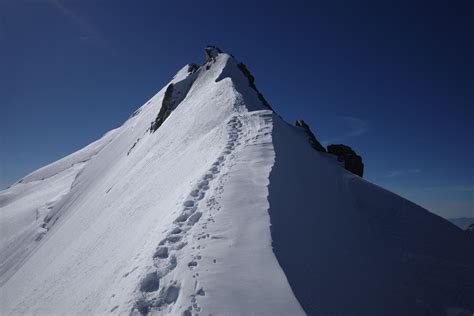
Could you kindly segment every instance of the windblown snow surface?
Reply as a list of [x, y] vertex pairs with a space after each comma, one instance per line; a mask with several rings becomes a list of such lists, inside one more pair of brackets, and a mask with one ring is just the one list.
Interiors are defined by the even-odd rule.
[[255, 315], [453, 315], [474, 311], [474, 241], [472, 235], [406, 200], [349, 173], [327, 154], [312, 149], [303, 130], [285, 123], [280, 117], [264, 106], [233, 58], [227, 54], [215, 52], [201, 67], [184, 66], [171, 81], [175, 104], [171, 112], [154, 133], [149, 128], [160, 111], [168, 85], [132, 115], [124, 124], [83, 149], [29, 175], [0, 193], [0, 314], [66, 314]]

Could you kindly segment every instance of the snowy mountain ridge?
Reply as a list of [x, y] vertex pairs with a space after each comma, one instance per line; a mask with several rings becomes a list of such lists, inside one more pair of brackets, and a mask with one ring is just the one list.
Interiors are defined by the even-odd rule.
[[474, 248], [474, 238], [437, 216], [344, 170], [332, 156], [313, 150], [303, 129], [289, 125], [271, 110], [246, 67], [231, 56], [214, 47], [207, 47], [205, 64], [184, 66], [166, 86], [134, 113], [124, 124], [83, 149], [32, 173], [0, 193], [0, 308], [4, 314], [80, 314], [263, 315], [310, 315], [443, 314], [453, 310], [474, 311]]

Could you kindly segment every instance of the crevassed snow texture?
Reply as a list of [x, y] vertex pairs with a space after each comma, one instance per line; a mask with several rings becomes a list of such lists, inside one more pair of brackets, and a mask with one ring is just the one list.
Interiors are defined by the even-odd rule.
[[33, 173], [0, 194], [0, 314], [84, 314], [259, 315], [393, 315], [429, 313], [435, 315], [453, 311], [473, 309], [474, 245], [472, 236], [411, 203], [348, 173], [331, 158], [312, 149], [302, 131], [285, 123], [276, 115], [264, 108], [234, 59], [226, 54], [217, 54], [198, 69], [185, 66], [173, 77], [178, 103], [156, 131], [150, 134], [150, 127], [160, 110], [166, 87], [134, 113], [124, 124], [82, 150]]

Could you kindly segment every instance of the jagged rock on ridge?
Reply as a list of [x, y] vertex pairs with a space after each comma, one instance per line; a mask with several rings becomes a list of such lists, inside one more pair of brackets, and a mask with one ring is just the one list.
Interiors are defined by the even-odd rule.
[[356, 154], [354, 150], [348, 146], [341, 144], [332, 144], [327, 147], [328, 153], [336, 155], [338, 158], [338, 160], [344, 163], [344, 168], [349, 171], [363, 178], [364, 165], [360, 156]]
[[214, 59], [218, 56], [218, 54], [222, 53], [222, 52], [217, 46], [211, 45], [209, 45], [204, 49], [205, 53], [206, 61], [208, 61]]
[[267, 101], [257, 88], [255, 84], [255, 79], [248, 69], [245, 64], [241, 63], [237, 65], [239, 69], [244, 75], [247, 78], [249, 86], [250, 87], [257, 93], [257, 96], [260, 101], [264, 107], [270, 110], [273, 110], [269, 103]]
[[317, 139], [311, 130], [309, 126], [304, 120], [301, 119], [296, 121], [295, 125], [304, 129], [309, 139], [309, 141], [312, 147], [316, 150], [322, 152], [326, 152], [326, 150]]

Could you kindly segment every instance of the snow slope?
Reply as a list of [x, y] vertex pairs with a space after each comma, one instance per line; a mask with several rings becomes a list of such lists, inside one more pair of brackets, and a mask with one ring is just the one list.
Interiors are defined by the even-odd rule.
[[100, 151], [110, 140], [114, 134], [113, 130], [99, 140], [72, 154], [60, 160], [42, 168], [26, 176], [9, 189], [0, 192], [0, 205], [1, 209], [0, 216], [0, 254], [0, 286], [8, 278], [23, 261], [29, 253], [46, 233], [49, 225], [48, 221], [54, 207], [70, 190], [72, 184], [76, 177], [90, 159]]
[[311, 149], [303, 139], [298, 137], [299, 131], [279, 120], [274, 120], [273, 142], [276, 160], [271, 172], [269, 190], [270, 211], [274, 251], [294, 292], [306, 312], [312, 315], [443, 315], [447, 308], [462, 307], [474, 312], [474, 238], [442, 218], [337, 166], [325, 155]]
[[[329, 314], [336, 315], [415, 314], [426, 311], [442, 314], [448, 308], [473, 309], [474, 243], [471, 237], [447, 222], [411, 203], [346, 172], [333, 159], [311, 148], [303, 131], [287, 124], [267, 107], [236, 60], [229, 55], [212, 50], [209, 58], [200, 68], [188, 64], [176, 74], [170, 83], [139, 109], [121, 126], [82, 150], [37, 171], [0, 193], [0, 309], [3, 314], [143, 314], [150, 313], [180, 315], [278, 315]], [[163, 103], [170, 107], [160, 112]]]

